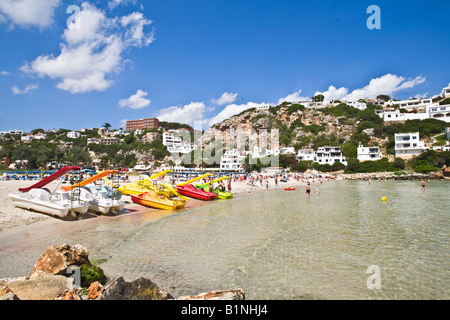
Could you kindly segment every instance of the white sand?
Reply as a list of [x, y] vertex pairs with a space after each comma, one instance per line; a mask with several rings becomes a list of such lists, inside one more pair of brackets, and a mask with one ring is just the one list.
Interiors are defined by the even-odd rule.
[[[38, 181], [0, 181], [0, 233], [2, 232], [45, 220], [50, 221], [55, 218], [42, 213], [34, 212], [15, 207], [11, 203], [8, 194], [13, 193], [19, 193], [18, 188], [29, 187]], [[255, 181], [254, 186], [250, 186], [247, 181], [233, 181], [231, 193], [242, 195], [260, 191], [266, 191], [265, 181], [262, 186], [259, 181]], [[275, 186], [274, 179], [269, 178], [269, 190], [279, 189], [292, 186], [304, 188], [306, 184], [304, 181], [291, 178], [288, 182], [282, 182], [278, 181], [278, 186]], [[58, 182], [53, 182], [45, 187], [52, 192], [63, 185]], [[139, 178], [131, 176], [130, 179], [133, 182]], [[225, 181], [225, 185], [227, 186], [228, 181]]]
[[[26, 210], [13, 206], [7, 194], [14, 193], [18, 193], [19, 188], [27, 187], [33, 184], [33, 181], [0, 181], [0, 232], [1, 232], [18, 227], [29, 224], [48, 219], [51, 219], [51, 217], [46, 215]], [[51, 191], [52, 185], [49, 185]]]

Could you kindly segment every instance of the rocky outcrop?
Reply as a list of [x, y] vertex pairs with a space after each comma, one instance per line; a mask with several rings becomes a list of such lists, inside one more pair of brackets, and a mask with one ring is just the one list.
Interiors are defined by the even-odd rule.
[[47, 274], [56, 275], [66, 275], [68, 267], [72, 265], [80, 266], [84, 264], [91, 266], [91, 264], [88, 258], [88, 253], [87, 249], [80, 245], [72, 246], [64, 244], [49, 247], [36, 263], [33, 268], [30, 278], [33, 279]]
[[177, 300], [245, 300], [245, 292], [241, 289], [236, 289], [232, 290], [223, 290], [211, 291], [206, 293], [202, 293], [198, 295], [184, 296], [177, 298]]
[[[348, 119], [344, 117], [337, 117], [316, 109], [309, 109], [307, 108], [291, 112], [289, 106], [282, 106], [270, 111], [266, 110], [250, 109], [247, 111], [216, 124], [208, 130], [202, 138], [202, 143], [207, 146], [214, 138], [218, 138], [228, 131], [233, 130], [237, 130], [244, 132], [244, 136], [250, 139], [258, 139], [258, 130], [265, 130], [270, 132], [275, 128], [283, 126], [292, 132], [293, 141], [292, 145], [311, 135], [315, 135], [315, 133], [308, 132], [304, 127], [314, 125], [323, 127], [323, 130], [319, 134], [327, 136], [332, 136], [342, 143], [347, 142], [360, 123], [354, 119]], [[268, 140], [272, 139], [269, 135]]]
[[102, 293], [97, 299], [100, 300], [163, 300], [174, 299], [171, 295], [163, 291], [154, 283], [151, 280], [143, 278], [138, 279], [132, 282], [126, 282], [123, 277], [119, 276], [112, 280], [106, 284]]
[[[88, 288], [77, 288], [74, 283], [74, 279], [66, 273], [69, 266], [73, 265], [95, 267], [88, 259], [89, 252], [81, 245], [70, 246], [65, 244], [49, 247], [34, 266], [32, 276], [16, 278], [0, 279], [0, 300], [176, 300], [173, 296], [159, 288], [157, 284], [146, 278], [141, 278], [131, 282], [127, 282], [120, 276], [109, 281], [104, 286], [98, 281], [93, 281]], [[245, 292], [241, 289], [233, 290], [218, 290], [196, 295], [179, 297], [178, 300], [245, 300]]]

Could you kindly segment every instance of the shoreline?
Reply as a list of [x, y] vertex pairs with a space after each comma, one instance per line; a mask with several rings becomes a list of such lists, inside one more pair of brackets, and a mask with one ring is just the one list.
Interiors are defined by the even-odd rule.
[[[13, 180], [9, 181], [0, 181], [0, 201], [3, 205], [0, 208], [0, 234], [12, 230], [19, 229], [38, 222], [49, 223], [53, 221], [61, 222], [61, 224], [68, 223], [73, 226], [85, 223], [84, 221], [90, 220], [119, 219], [122, 217], [131, 216], [147, 215], [146, 219], [158, 219], [175, 212], [146, 207], [132, 203], [128, 196], [123, 196], [123, 199], [126, 203], [125, 208], [120, 214], [113, 216], [100, 216], [92, 213], [88, 213], [76, 220], [63, 219], [55, 218], [45, 214], [31, 211], [15, 207], [11, 204], [8, 194], [18, 192], [19, 188], [28, 186], [34, 183], [33, 181], [24, 181]], [[298, 180], [292, 177], [286, 182], [277, 181], [279, 185], [275, 186], [274, 178], [269, 178], [269, 187], [267, 191], [264, 182], [261, 186], [260, 181], [255, 181], [254, 186], [248, 185], [248, 180], [240, 181], [232, 181], [232, 193], [236, 196], [249, 195], [256, 192], [279, 190], [289, 187], [304, 187], [307, 181], [313, 182], [328, 182], [350, 180], [365, 180], [370, 179], [393, 180], [433, 180], [450, 181], [450, 178], [435, 173], [425, 174], [407, 173], [404, 175], [395, 174], [394, 172], [376, 172], [374, 173], [359, 173], [351, 174], [337, 173], [328, 177], [321, 178], [310, 176]], [[199, 206], [208, 205], [211, 201], [203, 201], [194, 199], [190, 199], [183, 210], [188, 210]], [[60, 187], [59, 182], [52, 182], [46, 187], [52, 191]], [[133, 183], [138, 177], [130, 177]], [[234, 201], [232, 199], [223, 201]]]

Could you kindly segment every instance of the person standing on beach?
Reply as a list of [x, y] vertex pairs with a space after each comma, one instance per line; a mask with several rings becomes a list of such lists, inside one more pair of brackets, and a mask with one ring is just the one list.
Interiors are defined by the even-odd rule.
[[266, 189], [270, 188], [269, 187], [269, 182], [267, 178], [265, 182], [266, 182]]
[[422, 190], [425, 190], [426, 186], [426, 183], [424, 179], [422, 179], [421, 182], [421, 186]]

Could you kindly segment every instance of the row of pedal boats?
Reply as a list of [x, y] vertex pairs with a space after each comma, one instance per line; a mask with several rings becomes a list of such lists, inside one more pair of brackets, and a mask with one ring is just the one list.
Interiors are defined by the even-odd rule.
[[105, 215], [116, 214], [122, 211], [126, 205], [121, 195], [130, 196], [132, 202], [144, 206], [166, 210], [176, 210], [184, 208], [187, 201], [192, 198], [205, 201], [209, 201], [217, 199], [231, 199], [233, 194], [217, 188], [212, 188], [213, 184], [229, 178], [224, 177], [202, 184], [191, 184], [213, 174], [208, 173], [186, 182], [178, 184], [175, 187], [167, 183], [158, 184], [152, 181], [172, 171], [166, 170], [152, 176], [142, 176], [138, 181], [121, 186], [115, 181], [109, 178], [120, 172], [113, 170], [105, 170], [90, 178], [69, 186], [63, 186], [52, 192], [47, 188], [48, 184], [59, 179], [65, 175], [81, 170], [78, 166], [68, 166], [41, 180], [37, 183], [27, 188], [22, 188], [16, 193], [12, 193], [8, 195], [13, 205], [25, 209], [39, 212], [62, 218], [69, 216], [75, 217], [89, 211]]

